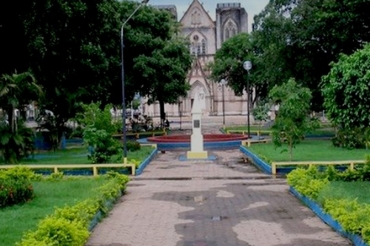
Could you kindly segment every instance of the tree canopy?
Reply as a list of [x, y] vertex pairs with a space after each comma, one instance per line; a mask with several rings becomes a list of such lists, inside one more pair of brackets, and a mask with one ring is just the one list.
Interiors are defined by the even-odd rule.
[[160, 102], [161, 119], [164, 120], [164, 103], [177, 103], [178, 97], [185, 96], [190, 86], [186, 82], [187, 74], [191, 66], [192, 60], [186, 40], [177, 35], [179, 30], [178, 25], [172, 17], [169, 12], [149, 7], [139, 10], [138, 15], [134, 16], [127, 26], [124, 30], [126, 34], [124, 54], [128, 59], [125, 59], [125, 67], [133, 69], [125, 69], [127, 80], [125, 78], [129, 98], [132, 98], [137, 91], [141, 96], [145, 96], [149, 99], [149, 103], [156, 101]]
[[[5, 54], [0, 59], [9, 59], [9, 65], [0, 68], [0, 74], [8, 73], [18, 68], [22, 71], [30, 69], [39, 83], [43, 88], [46, 98], [38, 106], [53, 111], [56, 117], [58, 128], [75, 115], [79, 108], [80, 103], [101, 102], [102, 107], [108, 103], [121, 104], [122, 100], [120, 31], [122, 24], [134, 11], [138, 7], [138, 3], [132, 1], [100, 0], [89, 1], [85, 0], [46, 0], [44, 1], [29, 1], [25, 4], [26, 8], [18, 8], [12, 4], [5, 6], [0, 10], [5, 14], [0, 17], [0, 32], [8, 37], [5, 43], [10, 52], [1, 47], [1, 52]], [[125, 47], [124, 59], [125, 63], [125, 73], [126, 99], [131, 100], [136, 93], [158, 100], [170, 103], [175, 101], [175, 97], [186, 94], [185, 77], [191, 62], [190, 53], [186, 51], [186, 42], [176, 37], [177, 25], [168, 12], [149, 7], [141, 7], [124, 26]], [[18, 40], [23, 40], [12, 44], [12, 34], [10, 30], [14, 31]], [[16, 60], [10, 55], [18, 54], [17, 49], [26, 52], [20, 52]], [[163, 87], [168, 96], [163, 96]], [[142, 69], [148, 69], [148, 73], [143, 73]], [[11, 17], [9, 22], [5, 17]]]
[[30, 66], [35, 76], [43, 87], [45, 92], [45, 99], [42, 104], [43, 107], [54, 112], [59, 126], [75, 114], [77, 102], [108, 101], [111, 84], [119, 78], [119, 29], [120, 17], [118, 13], [119, 5], [115, 0], [104, 1], [100, 0], [89, 1], [83, 0], [59, 0], [53, 1], [47, 0], [45, 1], [34, 1], [28, 13], [25, 17], [24, 22], [30, 57]]
[[[256, 55], [255, 49], [252, 38], [248, 33], [241, 33], [225, 41], [220, 49], [216, 51], [214, 62], [209, 65], [212, 72], [211, 76], [214, 81], [219, 82], [223, 79], [227, 80], [229, 85], [234, 91], [236, 95], [242, 95], [244, 91], [247, 91], [247, 80], [248, 78], [250, 88], [254, 87], [256, 92], [256, 96], [253, 100], [259, 97], [267, 97], [267, 87], [265, 81], [259, 79], [259, 74], [263, 73], [260, 59]], [[243, 63], [248, 60], [252, 62], [252, 68], [248, 73], [243, 67]]]
[[304, 138], [304, 135], [316, 126], [317, 126], [316, 121], [310, 120], [309, 114], [311, 97], [312, 97], [310, 90], [296, 83], [295, 79], [289, 79], [287, 82], [279, 86], [276, 86], [270, 91], [269, 96], [274, 105], [279, 105], [279, 109], [274, 123], [272, 127], [272, 137], [273, 141], [276, 146], [281, 146], [286, 143], [287, 143], [291, 161], [292, 159], [293, 148]]
[[[210, 64], [210, 66], [212, 73], [211, 75], [214, 81], [218, 81], [219, 82], [223, 79], [227, 80], [230, 87], [234, 90], [237, 95], [241, 95], [246, 88], [246, 72], [243, 67], [244, 61], [249, 60], [253, 58], [252, 46], [249, 34], [245, 33], [241, 33], [225, 41], [220, 49], [216, 51], [214, 62]], [[253, 84], [252, 79], [250, 79], [250, 83]]]
[[262, 81], [268, 81], [270, 85], [279, 84], [294, 76], [296, 81], [309, 88], [313, 94], [311, 108], [315, 110], [322, 110], [322, 97], [319, 84], [322, 76], [328, 73], [330, 69], [329, 64], [338, 60], [340, 53], [351, 54], [365, 43], [370, 41], [369, 29], [370, 25], [370, 19], [366, 9], [370, 9], [370, 2], [366, 0], [350, 0], [342, 1], [320, 0], [272, 0], [260, 14], [254, 17], [255, 21], [252, 34], [258, 56], [263, 61], [264, 71], [258, 79]]
[[370, 126], [370, 99], [369, 95], [370, 91], [370, 44], [350, 55], [341, 55], [339, 61], [331, 64], [331, 70], [322, 80], [322, 85], [324, 100], [324, 107], [328, 116], [333, 123], [343, 129], [350, 129], [359, 128], [364, 129]]

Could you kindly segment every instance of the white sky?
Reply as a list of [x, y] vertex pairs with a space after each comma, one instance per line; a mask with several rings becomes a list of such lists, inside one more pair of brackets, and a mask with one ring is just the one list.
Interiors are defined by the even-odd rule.
[[[241, 3], [241, 6], [244, 7], [248, 14], [248, 25], [249, 23], [248, 29], [249, 33], [252, 29], [251, 30], [251, 26], [253, 22], [253, 17], [261, 12], [267, 4], [268, 4], [269, 0], [199, 0], [200, 3], [203, 3], [204, 8], [209, 14], [211, 18], [215, 21], [215, 17], [216, 7], [218, 3]], [[149, 0], [149, 5], [176, 5], [179, 20], [181, 18], [193, 0]]]

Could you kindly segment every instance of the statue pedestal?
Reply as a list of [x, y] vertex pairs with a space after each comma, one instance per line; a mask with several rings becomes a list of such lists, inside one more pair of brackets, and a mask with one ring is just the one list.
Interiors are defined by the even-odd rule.
[[203, 135], [201, 134], [197, 134], [194, 132], [191, 136], [191, 150], [187, 152], [187, 158], [190, 159], [207, 159], [208, 157], [208, 152], [203, 150]]
[[191, 146], [191, 150], [187, 152], [187, 158], [190, 159], [207, 159], [208, 157], [208, 152], [203, 149], [204, 142], [203, 140], [203, 136], [201, 132], [201, 116], [202, 114], [200, 105], [199, 101], [199, 97], [198, 100], [195, 100], [193, 105], [192, 112], [192, 125]]

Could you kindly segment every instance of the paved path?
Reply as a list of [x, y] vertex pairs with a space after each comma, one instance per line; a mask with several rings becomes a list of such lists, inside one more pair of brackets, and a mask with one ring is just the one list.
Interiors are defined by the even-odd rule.
[[185, 152], [171, 152], [161, 153], [147, 166], [142, 175], [133, 178], [128, 185], [127, 192], [111, 212], [108, 218], [104, 219], [94, 230], [86, 246], [267, 246], [337, 246], [352, 245], [349, 241], [339, 236], [289, 193], [285, 178], [273, 178], [260, 172], [252, 165], [242, 161], [243, 155], [236, 149], [226, 151], [213, 151], [208, 153], [217, 157], [215, 161], [179, 161], [179, 156]]

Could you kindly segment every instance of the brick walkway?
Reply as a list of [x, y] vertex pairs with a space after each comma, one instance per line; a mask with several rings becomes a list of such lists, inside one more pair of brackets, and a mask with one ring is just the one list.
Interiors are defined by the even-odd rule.
[[147, 166], [142, 175], [135, 177], [128, 185], [127, 192], [111, 212], [108, 218], [104, 219], [94, 230], [86, 246], [248, 246], [337, 246], [352, 245], [349, 241], [343, 238], [333, 231], [289, 193], [285, 178], [273, 178], [260, 172], [252, 165], [242, 161], [243, 154], [236, 150], [214, 151], [208, 153], [218, 158], [213, 161], [179, 161], [179, 156], [186, 152], [167, 152], [159, 155]]

